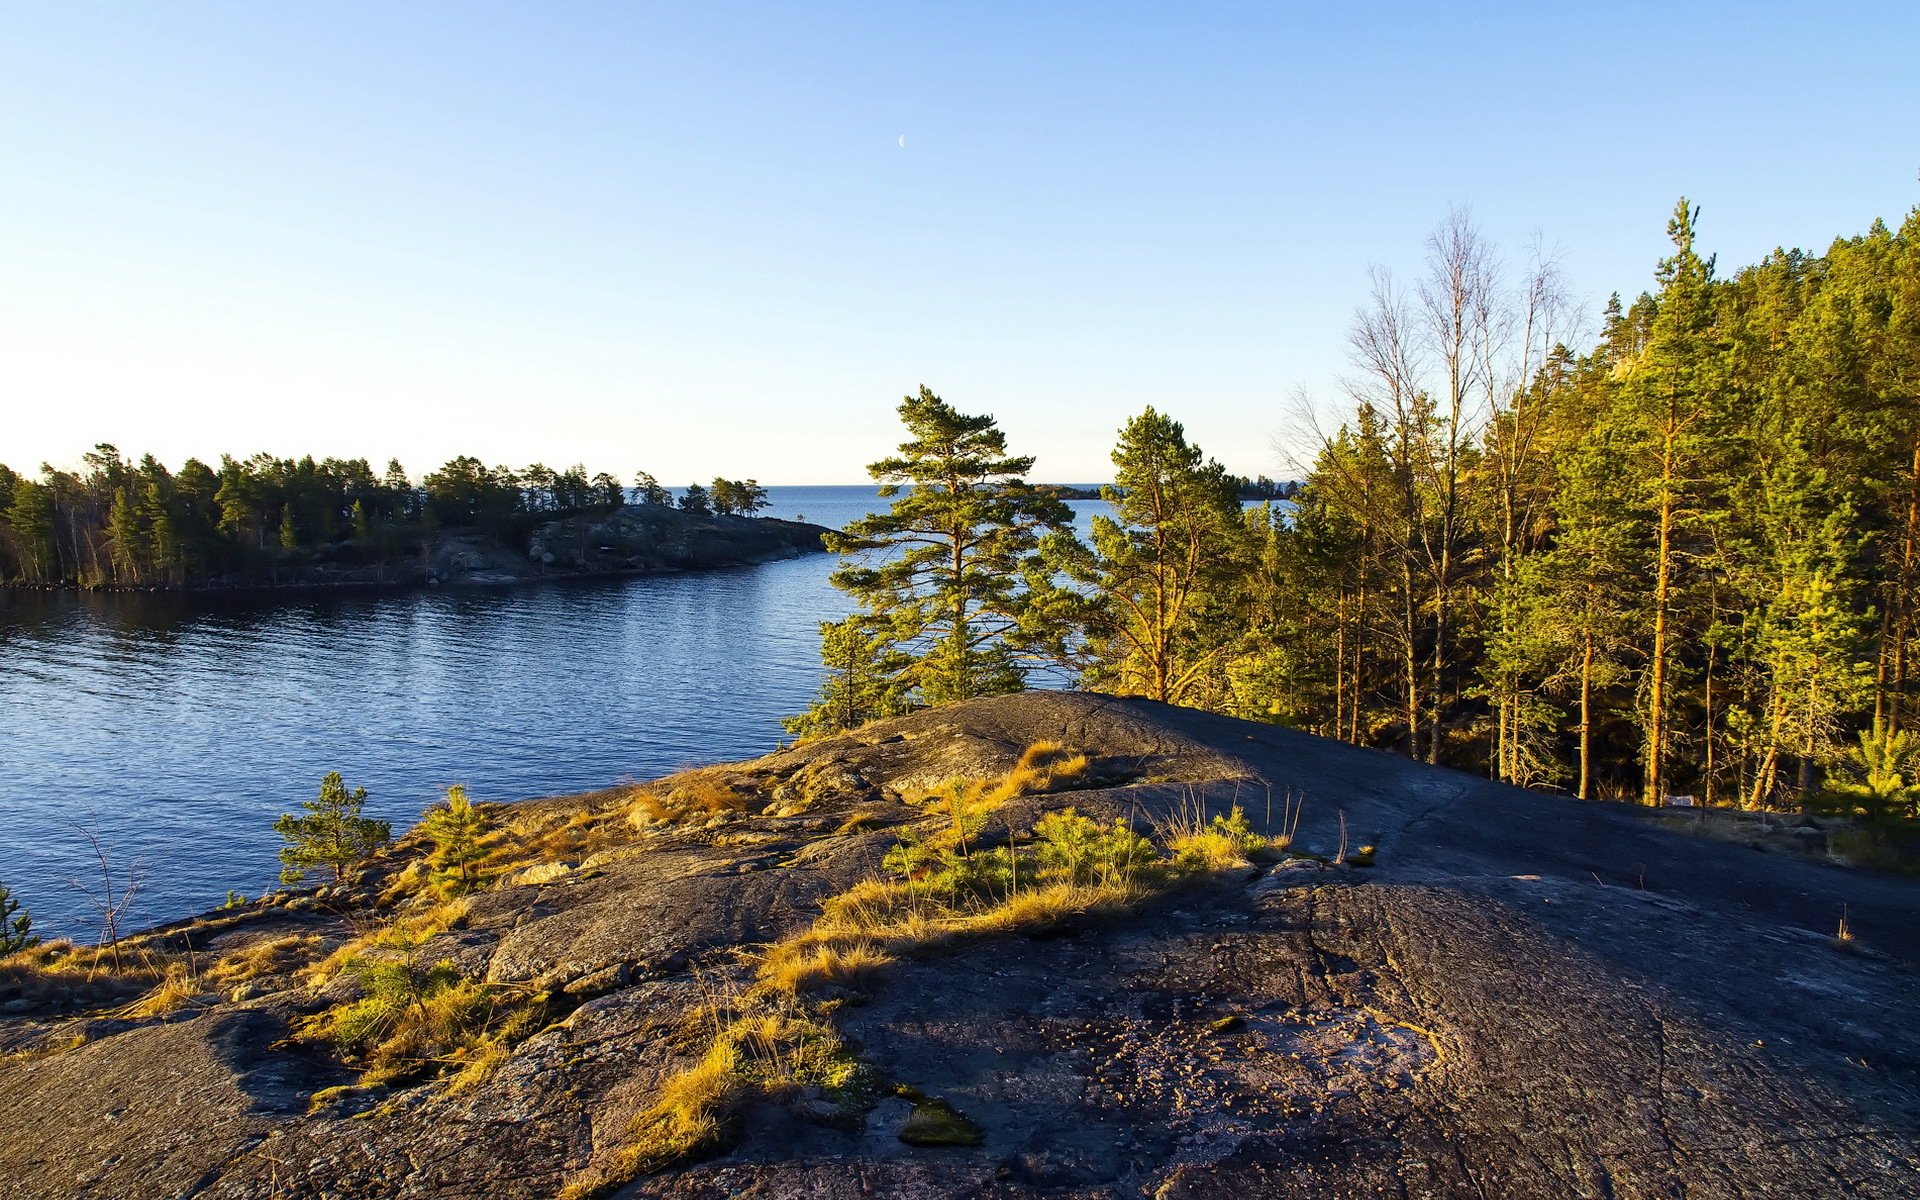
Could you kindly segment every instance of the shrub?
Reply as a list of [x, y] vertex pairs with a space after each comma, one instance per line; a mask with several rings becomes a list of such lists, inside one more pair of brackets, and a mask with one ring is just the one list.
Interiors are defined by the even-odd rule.
[[357, 999], [327, 1009], [297, 1026], [296, 1037], [304, 1041], [325, 1041], [364, 1066], [363, 1083], [384, 1083], [459, 1059], [462, 1052], [482, 1049], [483, 1033], [495, 1009], [492, 989], [460, 974], [450, 961], [442, 960], [422, 969], [403, 956], [369, 956], [352, 958], [345, 966], [358, 982], [362, 993]]
[[1124, 881], [1154, 864], [1158, 857], [1151, 843], [1121, 819], [1103, 827], [1071, 808], [1042, 815], [1035, 823], [1033, 857], [1041, 879], [1077, 885]]

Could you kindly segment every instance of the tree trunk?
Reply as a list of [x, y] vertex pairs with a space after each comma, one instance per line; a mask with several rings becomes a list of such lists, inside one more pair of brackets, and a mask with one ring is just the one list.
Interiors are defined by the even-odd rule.
[[1666, 728], [1668, 644], [1670, 639], [1670, 603], [1673, 569], [1673, 538], [1675, 517], [1674, 438], [1674, 416], [1670, 408], [1665, 450], [1662, 461], [1660, 508], [1658, 520], [1654, 626], [1650, 669], [1648, 709], [1644, 734], [1645, 758], [1643, 802], [1656, 806], [1664, 801], [1666, 782]]
[[1580, 680], [1579, 764], [1578, 799], [1591, 799], [1592, 729], [1592, 704], [1593, 674], [1596, 652], [1592, 635], [1589, 631], [1584, 639]]

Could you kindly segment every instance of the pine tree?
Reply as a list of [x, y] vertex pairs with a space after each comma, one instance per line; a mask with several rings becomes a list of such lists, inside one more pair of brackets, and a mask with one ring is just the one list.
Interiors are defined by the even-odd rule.
[[806, 711], [783, 721], [788, 732], [802, 738], [822, 736], [854, 728], [873, 720], [902, 714], [910, 709], [902, 676], [907, 660], [869, 620], [857, 614], [840, 621], [821, 622], [821, 660], [827, 671], [818, 702]]
[[324, 777], [316, 800], [300, 802], [306, 815], [283, 814], [275, 821], [273, 829], [287, 844], [278, 853], [283, 866], [282, 882], [297, 885], [309, 870], [330, 869], [336, 882], [343, 881], [349, 867], [361, 861], [392, 840], [390, 823], [361, 816], [367, 793], [364, 787], [347, 791], [339, 772], [330, 772]]
[[143, 581], [147, 547], [136, 509], [124, 488], [113, 491], [106, 529], [115, 579], [120, 583], [137, 584]]
[[38, 944], [39, 939], [31, 933], [31, 915], [12, 895], [10, 890], [4, 883], [0, 883], [0, 958]]
[[1084, 676], [1091, 685], [1175, 704], [1222, 697], [1227, 691], [1224, 661], [1243, 623], [1225, 605], [1235, 577], [1244, 573], [1245, 532], [1235, 488], [1223, 469], [1186, 440], [1184, 426], [1150, 407], [1123, 428], [1112, 456], [1116, 483], [1102, 492], [1116, 515], [1094, 517], [1090, 552], [1072, 540], [1058, 540], [1054, 559], [1073, 579], [1091, 587], [1094, 602], [1087, 611], [1087, 634], [1094, 661]]
[[486, 855], [479, 842], [487, 831], [487, 821], [483, 813], [472, 804], [463, 785], [452, 785], [447, 790], [444, 804], [436, 806], [426, 814], [421, 826], [433, 845], [428, 857], [430, 885], [443, 897], [463, 895], [474, 890], [480, 882], [476, 866]]
[[1004, 435], [991, 416], [961, 414], [925, 387], [898, 407], [910, 436], [896, 456], [871, 464], [869, 471], [892, 504], [887, 512], [868, 515], [827, 538], [829, 548], [844, 556], [832, 582], [859, 602], [864, 627], [877, 639], [873, 652], [892, 669], [891, 684], [914, 703], [933, 705], [1022, 689], [1025, 675], [1024, 655], [1058, 645], [1065, 633], [1048, 608], [1062, 599], [1037, 551], [1042, 536], [1067, 531], [1072, 513], [1062, 501], [1027, 484], [1021, 476], [1033, 465], [1031, 457], [1008, 457]]
[[672, 499], [670, 492], [660, 484], [655, 476], [643, 470], [635, 472], [634, 485], [640, 504], [658, 506], [670, 505]]
[[36, 582], [51, 581], [57, 572], [57, 557], [54, 540], [53, 509], [49, 489], [21, 476], [14, 481], [10, 504], [4, 516], [11, 529], [21, 577]]
[[1715, 452], [1724, 453], [1722, 420], [1726, 398], [1719, 385], [1723, 367], [1714, 350], [1713, 265], [1694, 252], [1695, 209], [1682, 198], [1668, 227], [1676, 254], [1662, 262], [1659, 277], [1661, 284], [1645, 350], [1633, 363], [1623, 391], [1628, 422], [1639, 442], [1640, 480], [1652, 522], [1652, 589], [1650, 642], [1642, 714], [1643, 800], [1657, 804], [1669, 790], [1680, 651], [1687, 641], [1685, 595], [1691, 544], [1697, 540], [1702, 515], [1709, 505], [1707, 487], [1724, 476], [1716, 473]]

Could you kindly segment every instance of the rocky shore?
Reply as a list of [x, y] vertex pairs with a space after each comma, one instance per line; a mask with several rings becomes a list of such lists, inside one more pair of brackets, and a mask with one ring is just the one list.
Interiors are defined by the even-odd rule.
[[[1133, 700], [1039, 692], [965, 703], [653, 783], [491, 809], [487, 887], [453, 904], [424, 894], [421, 838], [404, 838], [345, 883], [156, 930], [128, 948], [171, 964], [172, 993], [107, 969], [61, 989], [56, 968], [0, 970], [0, 1176], [10, 1197], [815, 1197], [1906, 1196], [1920, 1194], [1920, 882], [1675, 833], [1628, 806], [1580, 804], [1276, 728]], [[411, 969], [421, 1010], [467, 1013], [467, 1032], [385, 1051], [348, 1036], [380, 979], [355, 956]], [[951, 865], [975, 859], [1044, 873], [990, 908], [971, 909]], [[1061, 885], [1072, 844], [1123, 846], [1144, 865], [1115, 885], [1110, 850], [1086, 852], [1099, 883]]]
[[570, 516], [538, 524], [523, 541], [508, 542], [470, 529], [439, 530], [406, 551], [385, 555], [371, 554], [351, 543], [242, 570], [213, 571], [173, 586], [149, 586], [138, 590], [196, 592], [347, 587], [469, 586], [511, 584], [532, 580], [706, 569], [760, 563], [822, 551], [825, 527], [784, 519], [696, 515], [666, 505], [637, 505]]

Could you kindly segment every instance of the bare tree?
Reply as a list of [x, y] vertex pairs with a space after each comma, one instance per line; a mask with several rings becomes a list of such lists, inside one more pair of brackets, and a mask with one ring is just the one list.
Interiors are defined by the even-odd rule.
[[1490, 415], [1495, 345], [1503, 341], [1509, 320], [1497, 296], [1497, 257], [1464, 208], [1454, 208], [1428, 239], [1427, 276], [1419, 290], [1424, 337], [1443, 374], [1437, 386], [1441, 394], [1422, 447], [1435, 516], [1425, 531], [1424, 556], [1431, 583], [1433, 616], [1430, 658], [1428, 761], [1437, 761], [1445, 701], [1444, 686], [1450, 659], [1456, 570], [1463, 547], [1462, 459]]
[[90, 920], [101, 930], [98, 945], [109, 952], [116, 973], [122, 969], [119, 944], [122, 930], [144, 878], [143, 865], [136, 859], [117, 866], [99, 831], [96, 819], [90, 813], [86, 821], [70, 821], [69, 825], [88, 845], [91, 858], [98, 872], [98, 880], [71, 877], [65, 882], [86, 898], [96, 915]]
[[[1493, 637], [1511, 632], [1519, 621], [1515, 608], [1516, 575], [1522, 559], [1538, 550], [1553, 490], [1549, 459], [1553, 404], [1572, 362], [1563, 345], [1574, 337], [1572, 303], [1564, 287], [1556, 258], [1544, 251], [1537, 238], [1530, 249], [1528, 270], [1517, 294], [1503, 297], [1499, 316], [1481, 343], [1490, 417], [1482, 440], [1485, 472], [1491, 487], [1499, 541]], [[1518, 673], [1505, 663], [1488, 685], [1495, 712], [1493, 777], [1524, 784], [1532, 782], [1530, 764], [1537, 754], [1522, 714], [1527, 710]]]
[[[1476, 530], [1469, 526], [1468, 478], [1489, 474], [1500, 511], [1501, 571], [1506, 572], [1546, 495], [1526, 491], [1528, 473], [1540, 470], [1542, 421], [1526, 397], [1565, 324], [1567, 303], [1553, 262], [1536, 251], [1532, 270], [1515, 293], [1503, 288], [1499, 257], [1463, 207], [1451, 210], [1427, 241], [1424, 277], [1408, 295], [1383, 268], [1371, 268], [1369, 300], [1357, 310], [1347, 340], [1355, 373], [1343, 383], [1356, 408], [1354, 423], [1331, 437], [1315, 427], [1320, 484], [1338, 492], [1337, 502], [1383, 539], [1394, 579], [1391, 627], [1409, 756], [1435, 762], [1441, 754], [1444, 717], [1458, 698], [1457, 633]], [[1357, 455], [1331, 452], [1342, 438], [1359, 447]], [[1502, 734], [1513, 727], [1509, 712], [1501, 709]], [[1495, 758], [1511, 762], [1505, 741]]]

